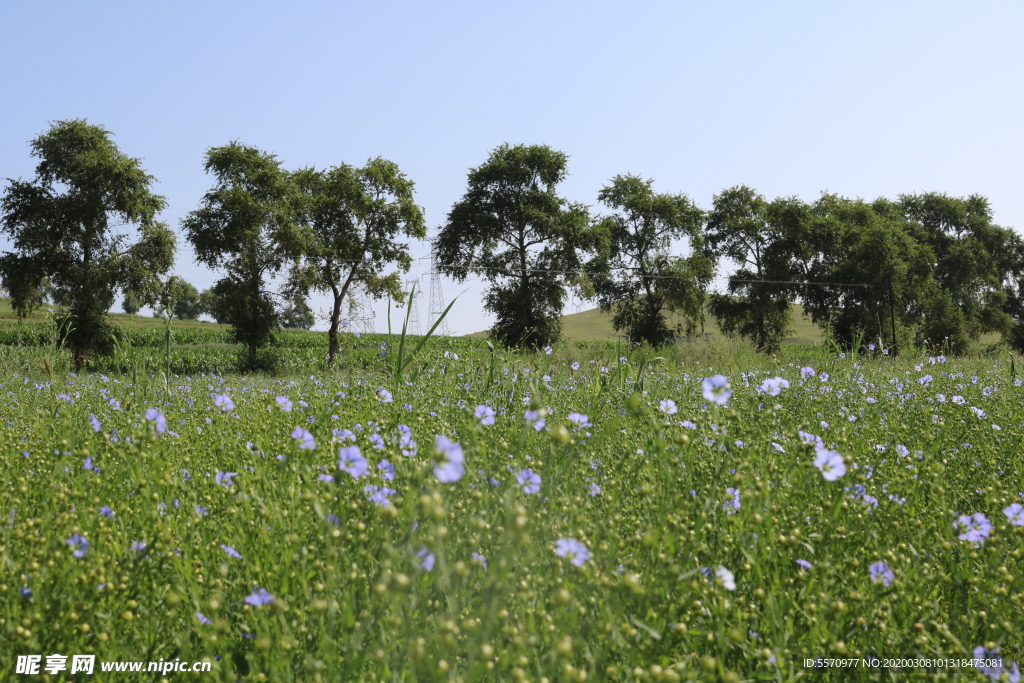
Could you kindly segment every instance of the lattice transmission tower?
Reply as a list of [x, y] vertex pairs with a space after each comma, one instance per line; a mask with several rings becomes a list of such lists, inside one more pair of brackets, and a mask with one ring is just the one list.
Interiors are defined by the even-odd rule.
[[406, 285], [409, 292], [413, 292], [413, 286], [417, 285], [410, 304], [411, 308], [409, 312], [407, 333], [411, 335], [421, 336], [423, 332], [422, 333], [419, 309], [419, 302], [422, 292], [418, 285], [418, 280], [406, 280]]
[[360, 287], [354, 286], [349, 293], [349, 314], [348, 318], [350, 325], [349, 330], [353, 332], [366, 333], [373, 333], [375, 329], [374, 319], [375, 315], [370, 297], [367, 292]]
[[[433, 257], [431, 260], [430, 285], [430, 294], [428, 312], [428, 326], [433, 326], [445, 311], [445, 305], [442, 290], [441, 276], [436, 267], [436, 262]], [[442, 319], [440, 323], [435, 330], [435, 334], [446, 336], [450, 335], [446, 319]]]

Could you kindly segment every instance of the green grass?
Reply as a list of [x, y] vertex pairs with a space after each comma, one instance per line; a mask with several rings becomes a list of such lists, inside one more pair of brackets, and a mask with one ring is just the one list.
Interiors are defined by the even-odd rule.
[[[169, 376], [144, 365], [132, 374], [44, 374], [42, 349], [5, 346], [0, 357], [3, 410], [0, 481], [5, 519], [0, 525], [0, 681], [12, 676], [18, 654], [96, 654], [99, 661], [210, 661], [206, 681], [932, 680], [983, 680], [974, 669], [816, 672], [803, 668], [804, 658], [827, 654], [902, 656], [968, 655], [985, 644], [1018, 659], [1024, 611], [1024, 531], [1002, 511], [1024, 501], [1022, 390], [1004, 359], [966, 360], [826, 356], [820, 347], [790, 347], [780, 359], [763, 359], [726, 340], [631, 352], [612, 342], [562, 342], [551, 355], [489, 351], [480, 340], [433, 340], [397, 385], [376, 339], [351, 340], [337, 369], [301, 367], [288, 376]], [[800, 430], [818, 435], [843, 458], [847, 472], [835, 481], [826, 480]], [[437, 475], [437, 433], [461, 445], [466, 467], [456, 482]], [[718, 372], [728, 375], [733, 395], [721, 408], [702, 398], [701, 380]], [[983, 513], [993, 526], [976, 544], [958, 538], [958, 515]], [[339, 448], [356, 445], [369, 463], [359, 479], [339, 469]], [[569, 538], [588, 550], [585, 562], [558, 555]], [[775, 375], [790, 382], [774, 397], [757, 389]], [[886, 562], [892, 581], [872, 580], [871, 566]], [[537, 431], [522, 416], [533, 407], [547, 422]], [[75, 533], [88, 541], [88, 551], [76, 558]], [[482, 405], [495, 410], [494, 424], [481, 424]], [[212, 395], [229, 395], [234, 405], [223, 411]], [[274, 598], [248, 605], [261, 588]], [[303, 450], [303, 433], [308, 429], [316, 448]], [[802, 377], [801, 365], [814, 366], [818, 376]]]
[[[165, 324], [164, 319], [140, 315], [130, 315], [122, 313], [108, 313], [110, 320], [118, 325], [143, 328], [163, 328]], [[209, 329], [229, 329], [229, 325], [219, 325], [215, 323], [195, 320], [174, 320], [175, 327]], [[11, 306], [9, 298], [0, 298], [0, 323], [18, 322], [18, 317]], [[25, 319], [25, 322], [41, 322], [45, 320], [47, 308], [56, 308], [52, 306], [45, 306]]]

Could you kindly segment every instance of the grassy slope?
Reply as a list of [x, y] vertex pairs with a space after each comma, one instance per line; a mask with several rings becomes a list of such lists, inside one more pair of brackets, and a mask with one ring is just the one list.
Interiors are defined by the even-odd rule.
[[[165, 324], [165, 320], [141, 315], [129, 315], [122, 313], [109, 313], [110, 320], [120, 325], [151, 328], [156, 327], [162, 328]], [[215, 323], [191, 320], [174, 320], [174, 327], [196, 327], [213, 329], [229, 327], [226, 325], [219, 325]], [[11, 307], [9, 298], [0, 298], [0, 321], [18, 321], [17, 316]], [[28, 321], [44, 321], [45, 308], [36, 312], [27, 318]]]
[[[596, 340], [601, 341], [618, 339], [619, 335], [613, 329], [610, 315], [602, 313], [598, 308], [563, 316], [563, 334], [566, 338], [583, 341]], [[793, 328], [793, 336], [787, 338], [786, 343], [803, 344], [816, 344], [821, 342], [820, 330], [804, 317], [802, 306], [794, 305]], [[704, 331], [711, 336], [721, 336], [721, 333], [713, 318], [709, 316]], [[488, 332], [482, 331], [466, 336], [475, 337], [486, 337]]]

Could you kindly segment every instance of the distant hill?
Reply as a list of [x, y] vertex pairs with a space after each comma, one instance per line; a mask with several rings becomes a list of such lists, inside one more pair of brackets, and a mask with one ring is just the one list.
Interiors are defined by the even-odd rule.
[[[615, 340], [622, 337], [612, 329], [611, 314], [605, 314], [596, 308], [563, 316], [563, 336], [569, 339], [584, 341], [598, 341]], [[794, 312], [792, 326], [794, 332], [793, 336], [786, 338], [785, 343], [798, 344], [821, 344], [822, 338], [819, 329], [804, 317], [802, 305], [793, 305]], [[713, 318], [708, 316], [705, 325], [704, 333], [720, 337], [721, 332]], [[480, 331], [465, 336], [481, 338], [487, 336], [487, 331]]]
[[[164, 327], [165, 321], [161, 318], [156, 318], [146, 315], [130, 315], [122, 313], [109, 313], [108, 316], [111, 321], [121, 325], [126, 325], [138, 327]], [[10, 298], [0, 297], [0, 322], [16, 322], [18, 319], [10, 304]], [[174, 319], [174, 327], [225, 328], [229, 326], [221, 325], [210, 322], [191, 320], [182, 320]], [[56, 308], [45, 304], [26, 319], [30, 321], [44, 321], [47, 308]]]

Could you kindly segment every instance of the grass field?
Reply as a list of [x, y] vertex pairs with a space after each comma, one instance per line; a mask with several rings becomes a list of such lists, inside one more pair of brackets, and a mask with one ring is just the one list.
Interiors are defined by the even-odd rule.
[[[140, 315], [130, 315], [122, 313], [110, 313], [109, 316], [112, 321], [120, 325], [148, 328], [161, 328], [166, 324], [163, 319]], [[0, 324], [18, 322], [18, 317], [11, 307], [9, 298], [0, 298]], [[187, 327], [222, 329], [228, 329], [227, 325], [219, 325], [215, 323], [195, 320], [174, 320], [174, 326]], [[45, 320], [47, 306], [27, 318], [25, 322], [39, 322]]]
[[[613, 341], [625, 338], [617, 332], [613, 328], [610, 314], [606, 314], [595, 308], [563, 316], [563, 334], [567, 339], [586, 341]], [[811, 345], [821, 343], [820, 329], [811, 323], [809, 319], [804, 317], [802, 305], [794, 305], [793, 326], [792, 335], [783, 343]], [[721, 337], [722, 334], [713, 317], [708, 316], [704, 333], [712, 337]], [[487, 331], [480, 331], [467, 336], [482, 338], [487, 336]], [[670, 324], [677, 324], [679, 321], [676, 316], [670, 316]]]
[[[6, 521], [0, 524], [0, 680], [13, 680], [18, 656], [95, 654], [98, 681], [138, 680], [138, 674], [99, 671], [111, 662], [209, 662], [203, 681], [988, 680], [1003, 670], [981, 670], [966, 658], [999, 652], [1009, 679], [1021, 652], [1024, 551], [1024, 411], [1018, 360], [826, 356], [822, 347], [795, 347], [782, 359], [763, 359], [723, 340], [638, 352], [607, 342], [562, 342], [551, 355], [494, 351], [475, 339], [433, 339], [399, 375], [400, 341], [379, 337], [349, 341], [340, 366], [329, 371], [310, 359], [285, 376], [166, 373], [158, 353], [128, 373], [70, 375], [46, 347], [5, 347], [0, 357], [3, 410], [0, 482]], [[828, 655], [864, 662], [857, 672], [808, 668], [805, 660]], [[296, 359], [321, 342], [320, 335], [286, 336]], [[915, 658], [900, 669], [875, 666], [869, 656]]]

